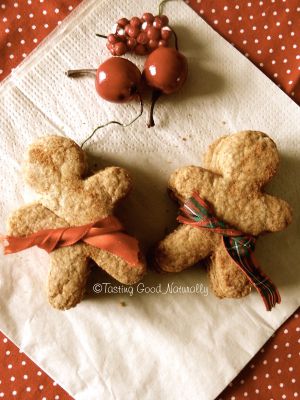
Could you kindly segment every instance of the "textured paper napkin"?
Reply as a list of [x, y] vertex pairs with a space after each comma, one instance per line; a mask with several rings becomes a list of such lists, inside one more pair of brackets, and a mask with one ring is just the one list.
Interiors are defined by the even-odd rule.
[[[175, 225], [176, 208], [165, 192], [168, 176], [177, 167], [189, 164], [200, 164], [202, 153], [212, 141], [221, 135], [245, 129], [256, 129], [270, 133], [278, 145], [282, 160], [278, 175], [268, 187], [269, 191], [285, 198], [294, 207], [294, 222], [286, 231], [261, 238], [258, 243], [257, 254], [265, 271], [277, 284], [282, 296], [282, 304], [271, 312], [267, 313], [256, 291], [243, 300], [219, 300], [212, 295], [188, 294], [93, 294], [91, 287], [98, 282], [113, 282], [101, 272], [92, 271], [88, 296], [79, 306], [67, 312], [58, 312], [48, 306], [44, 290], [48, 267], [48, 256], [36, 248], [14, 255], [0, 258], [0, 303], [1, 307], [0, 328], [26, 353], [78, 400], [119, 399], [173, 399], [210, 400], [217, 396], [299, 304], [299, 284], [300, 246], [299, 223], [300, 109], [244, 57], [225, 41], [180, 0], [167, 4], [166, 11], [179, 37], [180, 47], [188, 59], [190, 69], [188, 82], [180, 93], [159, 100], [155, 116], [157, 126], [150, 130], [145, 127], [146, 114], [127, 130], [113, 125], [101, 130], [87, 148], [91, 158], [101, 166], [115, 164], [127, 167], [134, 179], [135, 189], [118, 213], [128, 229], [140, 238], [144, 248], [148, 249], [164, 235], [165, 228]], [[138, 112], [138, 104], [118, 105], [107, 103], [96, 96], [92, 78], [69, 79], [63, 74], [66, 69], [77, 67], [95, 67], [109, 56], [103, 41], [95, 37], [95, 32], [109, 33], [114, 21], [123, 16], [141, 15], [145, 11], [156, 12], [156, 1], [118, 2], [89, 0], [85, 2], [0, 88], [0, 142], [1, 148], [0, 171], [0, 229], [5, 232], [5, 221], [12, 210], [35, 197], [26, 187], [20, 174], [22, 158], [27, 146], [38, 137], [51, 133], [65, 135], [81, 142], [99, 124], [114, 119], [124, 122], [130, 121]], [[168, 284], [189, 287], [208, 284], [203, 268], [198, 267], [176, 275], [148, 274], [144, 281], [146, 286], [165, 290]], [[137, 57], [138, 64], [142, 66], [143, 60]], [[119, 306], [125, 300], [126, 307]]]

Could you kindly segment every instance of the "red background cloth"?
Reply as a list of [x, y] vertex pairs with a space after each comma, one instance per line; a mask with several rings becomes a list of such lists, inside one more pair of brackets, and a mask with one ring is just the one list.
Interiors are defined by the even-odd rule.
[[[300, 96], [300, 0], [188, 0], [187, 3], [216, 30], [236, 47], [299, 104]], [[263, 400], [290, 400], [300, 398], [300, 327], [298, 311], [285, 323], [220, 396], [218, 400], [258, 399]], [[0, 80], [4, 79], [78, 4], [82, 0], [0, 0]], [[37, 366], [9, 340], [0, 333], [0, 399], [51, 400], [68, 400], [72, 398]]]

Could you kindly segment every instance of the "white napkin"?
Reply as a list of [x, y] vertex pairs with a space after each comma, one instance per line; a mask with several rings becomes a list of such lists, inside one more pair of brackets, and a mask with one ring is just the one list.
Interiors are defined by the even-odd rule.
[[[176, 399], [212, 400], [235, 376], [299, 304], [299, 286], [300, 245], [299, 224], [300, 110], [291, 100], [242, 55], [216, 33], [182, 1], [168, 3], [165, 10], [178, 34], [180, 47], [188, 59], [190, 69], [188, 82], [179, 94], [160, 99], [155, 114], [156, 128], [146, 129], [146, 114], [128, 129], [112, 126], [101, 130], [87, 148], [91, 157], [101, 165], [120, 165], [128, 168], [134, 179], [135, 189], [118, 213], [129, 230], [138, 236], [146, 250], [164, 235], [165, 228], [175, 225], [176, 208], [165, 192], [168, 176], [177, 167], [190, 164], [201, 165], [201, 155], [212, 141], [221, 135], [245, 129], [257, 129], [270, 134], [278, 144], [282, 160], [278, 175], [269, 186], [269, 191], [285, 198], [294, 208], [294, 222], [286, 231], [261, 238], [258, 242], [257, 255], [264, 270], [278, 285], [283, 303], [271, 312], [266, 312], [262, 300], [256, 292], [241, 300], [219, 300], [212, 294], [147, 294], [143, 293], [125, 294], [95, 294], [90, 287], [97, 282], [112, 282], [109, 277], [94, 270], [91, 277], [89, 295], [79, 306], [67, 312], [54, 311], [47, 303], [44, 289], [48, 270], [48, 255], [36, 248], [9, 256], [1, 256], [0, 303], [1, 307], [0, 328], [25, 352], [77, 400], [119, 399]], [[116, 20], [123, 16], [142, 15], [144, 11], [156, 12], [157, 1], [121, 2], [86, 0], [61, 26], [0, 88], [0, 140], [1, 150], [0, 171], [0, 228], [3, 233], [8, 214], [34, 197], [24, 185], [20, 172], [20, 166], [26, 147], [38, 137], [53, 133], [69, 136], [80, 143], [96, 126], [109, 120], [130, 121], [138, 112], [138, 104], [118, 105], [108, 103], [96, 96], [92, 78], [68, 79], [63, 72], [73, 67], [96, 67], [109, 56], [103, 41], [95, 36], [95, 32], [109, 33]], [[208, 285], [204, 268], [197, 267], [180, 274], [159, 275], [151, 271], [143, 281], [146, 286], [166, 290], [168, 284], [190, 287], [197, 284]], [[130, 57], [142, 67], [143, 58]], [[127, 307], [121, 307], [120, 301], [125, 301]]]

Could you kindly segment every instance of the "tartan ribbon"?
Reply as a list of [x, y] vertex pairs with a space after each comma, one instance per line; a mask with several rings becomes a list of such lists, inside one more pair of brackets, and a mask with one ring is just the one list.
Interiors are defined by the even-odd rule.
[[139, 248], [137, 240], [123, 232], [123, 227], [119, 220], [113, 216], [109, 216], [96, 222], [80, 226], [41, 230], [26, 236], [14, 237], [16, 236], [0, 236], [0, 241], [4, 246], [4, 253], [9, 254], [18, 252], [34, 246], [41, 248], [49, 253], [56, 249], [73, 245], [81, 241], [90, 245], [109, 252], [120, 257], [133, 266], [139, 264]]
[[256, 239], [254, 236], [246, 234], [232, 227], [219, 219], [215, 216], [213, 211], [207, 203], [195, 192], [194, 192], [191, 198], [186, 201], [180, 209], [182, 213], [177, 219], [181, 223], [190, 225], [201, 229], [205, 229], [223, 235], [223, 243], [229, 255], [235, 263], [247, 277], [259, 293], [263, 300], [267, 310], [270, 311], [276, 304], [282, 302], [278, 290], [268, 277], [263, 273], [254, 257], [254, 252]]

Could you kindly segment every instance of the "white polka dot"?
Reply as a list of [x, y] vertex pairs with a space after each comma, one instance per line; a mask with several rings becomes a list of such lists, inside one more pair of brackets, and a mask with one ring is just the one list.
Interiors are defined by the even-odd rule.
[[281, 388], [285, 386], [283, 385], [285, 384], [281, 383], [279, 385]]
[[228, 33], [229, 34], [231, 35], [232, 34], [232, 30], [229, 30]]
[[280, 26], [280, 22], [278, 22], [280, 21], [276, 22], [276, 26]]
[[19, 13], [16, 18], [19, 20], [20, 18], [21, 20], [21, 15]]
[[218, 24], [218, 20], [214, 20], [213, 22], [216, 26]]
[[279, 374], [281, 374], [282, 370], [280, 369], [278, 369], [277, 372]]
[[238, 10], [239, 9], [239, 5], [236, 5], [235, 8], [236, 9]]
[[18, 7], [18, 3], [14, 3], [14, 7], [17, 8]]
[[267, 30], [268, 29], [268, 25], [264, 25], [264, 29]]
[[26, 373], [24, 376], [23, 374], [23, 379], [26, 380], [28, 379], [28, 375]]
[[39, 370], [37, 373], [38, 376], [41, 376], [42, 374], [41, 370], [40, 372]]
[[250, 19], [252, 20], [254, 18], [253, 15], [250, 15], [249, 18]]
[[36, 29], [36, 25], [32, 25], [31, 29], [32, 28], [34, 31]]
[[290, 35], [293, 36], [295, 35], [295, 32], [291, 32]]
[[254, 26], [253, 25], [252, 30], [256, 30], [257, 28], [258, 27]]
[[12, 364], [9, 364], [8, 367], [8, 369], [12, 369]]
[[[5, 353], [7, 356], [10, 355], [10, 351], [8, 349]], [[11, 47], [11, 43], [7, 43], [7, 46], [10, 47]]]
[[[289, 342], [285, 343], [285, 347], [289, 347], [291, 345], [288, 343]], [[288, 71], [291, 71], [289, 70], [288, 70], [287, 72], [287, 73], [291, 73], [289, 72]]]
[[297, 332], [300, 331], [300, 327], [297, 327], [296, 330]]
[[282, 396], [282, 399], [286, 399], [286, 395], [284, 393]]
[[292, 381], [290, 382], [295, 383], [296, 381], [296, 379], [294, 378], [290, 380]]
[[17, 395], [17, 391], [15, 389], [13, 392], [12, 390], [12, 395], [15, 396]]
[[267, 38], [267, 40], [271, 40], [271, 36], [268, 35]]
[[287, 13], [291, 10], [287, 8], [285, 10], [286, 14]]
[[242, 379], [240, 382], [240, 384], [244, 384], [246, 382]]
[[273, 65], [276, 64], [276, 60], [272, 60], [271, 62]]
[[73, 10], [73, 6], [69, 6], [68, 8], [70, 11]]
[[241, 29], [240, 32], [242, 35], [244, 33], [244, 29]]
[[15, 381], [15, 377], [13, 376], [12, 375], [10, 379], [12, 382]]
[[5, 16], [2, 20], [3, 22], [7, 22], [7, 18]]
[[24, 54], [23, 52], [22, 57], [25, 58], [27, 54], [25, 52]]
[[44, 386], [43, 385], [39, 385], [39, 390], [43, 390]]
[[5, 337], [3, 340], [4, 343], [7, 343], [8, 341], [7, 337], [6, 339]]
[[263, 16], [266, 16], [266, 13], [264, 12], [263, 11], [261, 15]]
[[288, 25], [292, 25], [292, 21], [289, 20], [288, 23]]
[[287, 63], [289, 61], [286, 59], [287, 58], [283, 59], [283, 63]]
[[5, 30], [5, 33], [9, 33], [10, 31], [9, 27], [8, 29], [7, 27]]
[[26, 391], [29, 392], [31, 391], [31, 387], [26, 387]]
[[262, 353], [266, 352], [265, 351], [263, 347], [260, 351]]
[[26, 2], [30, 5], [33, 3], [31, 2], [33, 1], [29, 0]]
[[253, 41], [256, 43], [259, 43], [259, 40], [257, 38]]
[[[291, 70], [289, 69], [285, 72], [288, 74], [292, 73], [291, 72]], [[289, 345], [289, 343], [284, 344], [286, 345], [287, 348]]]
[[277, 11], [273, 11], [273, 15], [276, 16], [277, 15]]
[[263, 364], [266, 365], [267, 364], [267, 360], [263, 360]]
[[48, 24], [44, 24], [44, 26], [46, 29], [50, 26]]
[[202, 8], [200, 11], [200, 14], [204, 14], [204, 10]]
[[269, 53], [273, 53], [274, 51], [271, 47], [269, 50]]
[[256, 389], [255, 392], [257, 395], [259, 393], [259, 389]]
[[228, 10], [228, 6], [224, 6], [224, 10], [227, 11]]
[[[59, 394], [58, 396], [57, 394], [54, 398], [55, 400], [59, 400], [60, 398]], [[235, 400], [235, 399], [236, 398], [232, 399]]]
[[249, 54], [247, 53], [243, 54], [247, 57], [249, 57]]
[[253, 380], [257, 380], [257, 376], [253, 376]]
[[247, 2], [247, 6], [250, 7], [253, 5], [249, 2], [248, 4]]
[[31, 12], [29, 15], [29, 18], [33, 18], [34, 16], [33, 12], [32, 14]]
[[288, 333], [288, 329], [284, 329], [283, 333], [286, 334]]
[[247, 397], [248, 395], [248, 393], [246, 392], [244, 392], [244, 397]]
[[217, 10], [213, 9], [211, 11], [212, 13], [216, 13], [214, 12]]
[[19, 31], [21, 33], [23, 30], [20, 26], [18, 29], [18, 33]]
[[289, 367], [289, 371], [292, 372], [293, 371], [293, 367]]
[[272, 386], [270, 385], [269, 384], [267, 388], [270, 390], [272, 389]]
[[21, 363], [23, 366], [26, 365], [26, 361], [23, 360]]
[[59, 13], [59, 9], [57, 8], [53, 11], [57, 14]]
[[269, 373], [266, 373], [265, 376], [267, 378], [269, 378], [270, 374], [269, 376]]
[[298, 397], [298, 393], [296, 392], [294, 392], [294, 397]]
[[25, 40], [23, 39], [20, 41], [20, 44], [23, 44], [21, 45], [25, 44]]
[[[274, 361], [278, 363], [279, 362], [279, 358], [275, 358], [275, 360]], [[276, 74], [277, 76], [279, 75], [277, 74]], [[274, 75], [275, 77], [275, 74]]]
[[285, 50], [287, 48], [285, 46], [281, 46], [281, 50]]
[[262, 54], [262, 52], [259, 48], [259, 50], [257, 50], [257, 54]]
[[37, 43], [38, 41], [37, 37], [36, 39], [35, 37], [33, 40], [34, 43]]
[[241, 15], [240, 17], [239, 15], [238, 20], [241, 21], [242, 19]]
[[225, 21], [226, 23], [230, 23], [230, 19], [226, 19]]
[[255, 368], [255, 366], [256, 365], [252, 364], [250, 366], [251, 369]]
[[243, 43], [244, 45], [247, 44], [247, 40], [243, 40]]
[[46, 12], [48, 11], [44, 10], [41, 12], [45, 15], [48, 13]]
[[297, 44], [293, 44], [293, 48], [297, 48], [298, 47]]
[[0, 392], [0, 397], [4, 398], [2, 397], [4, 397], [4, 393], [2, 392]]
[[280, 33], [278, 36], [279, 39], [282, 39], [283, 37], [282, 33], [281, 35]]

